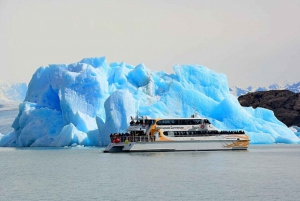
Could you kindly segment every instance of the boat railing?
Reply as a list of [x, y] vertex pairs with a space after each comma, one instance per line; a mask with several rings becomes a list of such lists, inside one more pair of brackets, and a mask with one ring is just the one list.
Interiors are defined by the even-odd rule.
[[127, 142], [151, 142], [155, 141], [155, 136], [147, 137], [149, 136], [111, 136], [110, 138], [112, 143]]
[[163, 131], [164, 135], [168, 135], [168, 133], [172, 133], [172, 135], [177, 136], [184, 136], [182, 137], [191, 136], [196, 136], [213, 135], [232, 135], [241, 134], [245, 134], [245, 132], [243, 131], [227, 131], [209, 130], [206, 130], [202, 131]]

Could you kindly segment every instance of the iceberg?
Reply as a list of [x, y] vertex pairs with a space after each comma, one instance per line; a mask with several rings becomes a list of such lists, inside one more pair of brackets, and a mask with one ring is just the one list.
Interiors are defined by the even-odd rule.
[[290, 127], [289, 127], [295, 134], [297, 136], [300, 138], [300, 127], [296, 126], [292, 126]]
[[177, 65], [173, 67], [174, 73], [170, 74], [152, 71], [142, 64], [134, 66], [121, 62], [108, 63], [104, 56], [95, 58], [86, 58], [76, 63], [68, 64], [54, 64], [44, 67], [40, 67], [34, 74], [28, 86], [28, 90], [24, 102], [19, 105], [19, 113], [12, 125], [14, 131], [0, 137], [0, 146], [61, 146], [105, 146], [110, 142], [109, 135], [116, 132], [120, 133], [126, 132], [131, 116], [148, 116], [153, 118], [182, 117], [189, 117], [196, 112], [198, 116], [208, 118], [216, 128], [223, 130], [227, 129], [244, 130], [249, 135], [252, 144], [259, 143], [299, 143], [299, 139], [294, 132], [277, 119], [271, 110], [260, 108], [242, 107], [236, 98], [229, 92], [227, 77], [223, 74], [217, 73], [205, 67], [197, 65]]

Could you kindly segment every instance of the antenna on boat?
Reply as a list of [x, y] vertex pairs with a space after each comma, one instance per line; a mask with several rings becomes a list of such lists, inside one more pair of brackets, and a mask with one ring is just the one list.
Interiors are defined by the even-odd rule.
[[198, 115], [196, 110], [195, 110], [193, 115], [195, 119], [196, 118], [197, 118]]
[[193, 106], [194, 104], [193, 109], [194, 107], [194, 112], [192, 116], [190, 117], [195, 118], [197, 117], [197, 112], [195, 104], [195, 101], [193, 101]]

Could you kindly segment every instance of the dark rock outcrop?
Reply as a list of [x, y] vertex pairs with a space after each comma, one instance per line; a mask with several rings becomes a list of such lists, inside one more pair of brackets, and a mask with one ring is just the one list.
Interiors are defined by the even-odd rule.
[[295, 125], [300, 126], [300, 93], [295, 93], [288, 90], [271, 90], [269, 91], [252, 92], [245, 95], [239, 96], [238, 100], [242, 106], [246, 106], [247, 107], [251, 106], [254, 108], [260, 107], [265, 108], [272, 110], [277, 118], [289, 127], [290, 126]]

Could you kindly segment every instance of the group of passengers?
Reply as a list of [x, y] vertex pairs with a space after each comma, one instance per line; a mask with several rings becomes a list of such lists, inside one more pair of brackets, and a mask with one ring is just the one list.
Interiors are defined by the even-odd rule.
[[155, 140], [154, 136], [149, 136], [151, 137], [146, 136], [144, 132], [139, 132], [141, 133], [135, 132], [137, 133], [132, 132], [130, 133], [116, 133], [112, 134], [111, 132], [110, 136], [111, 142], [113, 143], [126, 142], [124, 141], [128, 140], [128, 142], [146, 141], [153, 141]]
[[[146, 124], [147, 123], [143, 122], [143, 120], [137, 120], [136, 122], [132, 120], [130, 123], [131, 127], [133, 125], [141, 125], [146, 126]], [[151, 125], [151, 122], [149, 122], [150, 124], [148, 125]]]

